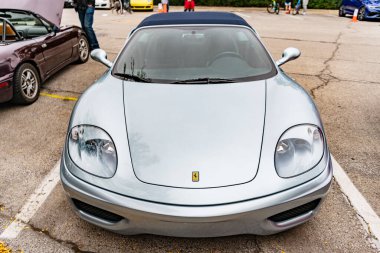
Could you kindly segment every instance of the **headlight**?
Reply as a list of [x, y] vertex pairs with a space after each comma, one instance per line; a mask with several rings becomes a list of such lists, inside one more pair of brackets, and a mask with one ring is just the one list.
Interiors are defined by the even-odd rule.
[[293, 177], [301, 174], [311, 169], [317, 165], [323, 156], [324, 150], [324, 138], [321, 129], [313, 125], [300, 125], [288, 129], [281, 137], [276, 147], [275, 154], [275, 164], [276, 170], [279, 176], [285, 178]]
[[80, 125], [72, 128], [69, 135], [68, 142], [68, 148], [70, 157], [75, 164], [83, 170], [93, 175], [106, 178], [110, 178], [115, 174], [117, 165], [117, 155], [115, 146], [110, 136], [102, 129], [88, 125]]

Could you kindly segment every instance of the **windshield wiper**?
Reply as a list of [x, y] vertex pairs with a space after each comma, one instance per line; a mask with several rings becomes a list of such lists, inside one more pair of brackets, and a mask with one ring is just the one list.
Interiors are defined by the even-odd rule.
[[198, 79], [193, 79], [181, 80], [173, 82], [171, 83], [174, 84], [204, 84], [202, 83], [208, 84], [225, 83], [233, 83], [237, 81], [231, 79], [215, 78], [196, 78]]
[[137, 82], [141, 82], [150, 83], [152, 82], [151, 79], [147, 78], [145, 78], [135, 75], [120, 73], [114, 73], [114, 75], [124, 78], [128, 80], [132, 80]]

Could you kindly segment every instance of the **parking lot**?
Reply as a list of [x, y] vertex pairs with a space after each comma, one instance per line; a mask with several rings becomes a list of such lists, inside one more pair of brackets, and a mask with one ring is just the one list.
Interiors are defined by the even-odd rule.
[[[28, 201], [30, 197], [56, 165], [60, 158], [70, 115], [76, 100], [107, 69], [102, 65], [90, 60], [85, 64], [68, 66], [45, 83], [39, 101], [29, 106], [16, 106], [9, 103], [0, 104], [0, 241], [15, 251], [34, 252], [380, 252], [379, 238], [375, 238], [370, 226], [357, 210], [351, 198], [335, 180], [318, 216], [305, 224], [277, 235], [267, 236], [242, 235], [229, 237], [196, 239], [167, 237], [150, 235], [124, 236], [109, 232], [79, 219], [70, 208], [61, 185], [52, 185], [52, 191], [17, 237], [13, 239], [1, 236]], [[209, 8], [203, 7], [196, 10], [231, 11], [241, 16], [256, 29], [275, 60], [280, 58], [284, 49], [290, 46], [299, 48], [302, 53], [300, 58], [284, 65], [283, 69], [309, 92], [318, 106], [324, 125], [331, 153], [372, 208], [378, 217], [380, 213], [380, 58], [380, 22], [361, 22], [353, 23], [349, 17], [339, 18], [336, 11], [311, 10], [307, 15], [270, 15], [265, 9], [243, 8]], [[107, 10], [96, 10], [94, 28], [102, 48], [107, 51], [109, 59], [113, 60], [123, 46], [130, 31], [145, 17], [153, 13], [139, 12], [122, 16]], [[64, 9], [62, 24], [80, 24], [73, 9]], [[171, 11], [182, 11], [182, 7], [171, 7]]]

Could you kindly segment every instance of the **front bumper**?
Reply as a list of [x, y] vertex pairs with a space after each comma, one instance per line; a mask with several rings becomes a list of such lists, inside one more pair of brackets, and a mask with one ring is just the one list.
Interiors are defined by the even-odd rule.
[[365, 14], [365, 18], [368, 19], [380, 19], [380, 9], [367, 9]]
[[153, 4], [145, 4], [147, 5], [139, 4], [133, 4], [135, 5], [130, 5], [131, 9], [134, 10], [153, 10]]
[[110, 9], [111, 7], [110, 2], [108, 1], [102, 1], [104, 2], [96, 3], [95, 4], [95, 8], [98, 9]]
[[[324, 171], [317, 177], [301, 185], [275, 194], [264, 197], [231, 204], [208, 206], [180, 206], [155, 203], [125, 196], [108, 191], [82, 181], [70, 173], [63, 163], [61, 163], [61, 180], [64, 188], [76, 213], [83, 219], [91, 223], [111, 231], [123, 234], [154, 234], [181, 237], [211, 237], [241, 234], [252, 234], [265, 235], [277, 233], [288, 229], [303, 223], [315, 216], [318, 211], [323, 200], [329, 190], [332, 178], [332, 166], [330, 160]], [[89, 207], [105, 211], [120, 217], [122, 219], [112, 221], [95, 215], [80, 208], [73, 201], [82, 202]], [[286, 216], [286, 211], [292, 213], [301, 206], [307, 206], [310, 202], [318, 203], [311, 209], [285, 220], [271, 219], [280, 212]]]

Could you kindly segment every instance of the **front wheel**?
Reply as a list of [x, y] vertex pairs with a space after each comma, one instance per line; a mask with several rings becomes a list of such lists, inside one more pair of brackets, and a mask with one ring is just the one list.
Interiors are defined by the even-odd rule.
[[77, 62], [81, 64], [87, 62], [89, 58], [89, 45], [87, 39], [84, 35], [81, 35], [78, 42], [78, 60]]
[[365, 20], [365, 7], [363, 7], [359, 9], [358, 16], [358, 20], [361, 21]]
[[346, 14], [345, 13], [343, 5], [341, 5], [339, 9], [339, 17], [345, 17]]
[[14, 93], [13, 95], [12, 102], [18, 104], [31, 104], [37, 100], [39, 96], [40, 88], [40, 79], [39, 74], [36, 68], [32, 64], [28, 63], [24, 63], [15, 72], [13, 89]]

